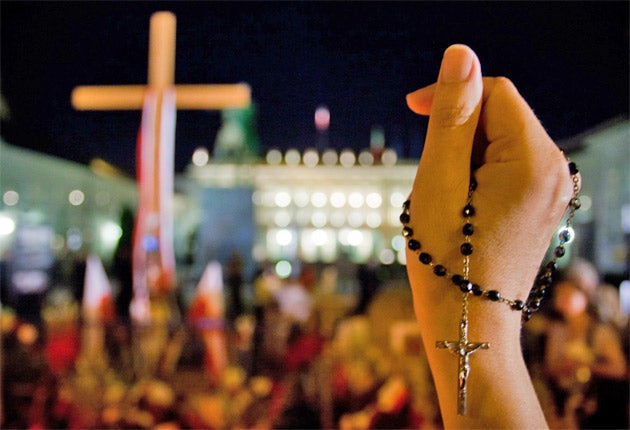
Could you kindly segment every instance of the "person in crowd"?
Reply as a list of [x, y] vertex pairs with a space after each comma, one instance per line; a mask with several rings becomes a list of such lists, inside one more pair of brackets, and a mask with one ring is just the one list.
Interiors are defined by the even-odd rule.
[[[565, 155], [559, 150], [511, 81], [503, 77], [482, 77], [480, 61], [472, 49], [464, 45], [451, 45], [444, 53], [437, 82], [407, 95], [407, 105], [417, 114], [430, 115], [425, 144], [406, 210], [407, 268], [416, 314], [437, 393], [444, 425], [448, 428], [546, 428], [547, 424], [523, 358], [520, 342], [522, 315], [519, 306], [527, 298], [553, 234], [579, 186], [579, 174], [570, 171]], [[453, 273], [466, 272], [472, 281], [461, 286], [482, 286], [483, 296], [462, 293], [445, 275], [449, 270]], [[474, 232], [463, 233], [472, 240], [463, 246], [462, 227], [467, 219], [474, 219]], [[458, 349], [448, 350], [454, 344], [463, 345]]]
[[233, 253], [230, 258], [227, 264], [226, 282], [228, 289], [230, 302], [228, 309], [229, 319], [233, 321], [244, 312], [243, 295], [242, 289], [244, 281], [243, 276], [243, 265], [242, 256], [237, 253]]
[[566, 276], [567, 280], [575, 284], [588, 295], [594, 309], [592, 309], [603, 322], [609, 323], [619, 331], [625, 330], [628, 320], [628, 316], [623, 310], [620, 302], [619, 291], [617, 287], [603, 282], [597, 269], [594, 264], [583, 258], [577, 258], [573, 259], [566, 271]]
[[544, 371], [548, 379], [558, 415], [565, 418], [565, 423], [572, 423], [582, 428], [622, 428], [628, 425], [628, 368], [619, 333], [615, 326], [600, 319], [597, 312], [597, 299], [598, 280], [597, 273], [592, 266], [581, 260], [578, 260], [568, 268], [566, 277], [555, 284], [553, 290], [553, 308], [555, 315], [547, 326], [544, 356]]
[[306, 274], [300, 276], [292, 277], [286, 281], [282, 288], [275, 292], [274, 297], [280, 308], [280, 312], [289, 320], [290, 324], [295, 323], [299, 325], [305, 324], [310, 317], [314, 304], [314, 299], [312, 294], [307, 287]]
[[370, 303], [380, 288], [381, 284], [377, 271], [377, 267], [375, 263], [371, 262], [366, 264], [360, 264], [357, 268], [357, 272], [356, 276], [359, 284], [359, 292], [357, 304], [354, 311], [354, 314], [364, 314], [367, 310]]

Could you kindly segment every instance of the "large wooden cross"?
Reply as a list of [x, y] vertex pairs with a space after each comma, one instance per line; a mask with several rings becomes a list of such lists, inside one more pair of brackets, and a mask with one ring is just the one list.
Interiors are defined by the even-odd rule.
[[211, 85], [174, 85], [176, 22], [175, 15], [169, 12], [156, 12], [151, 16], [150, 27], [147, 85], [85, 86], [76, 87], [72, 93], [72, 105], [79, 110], [142, 110], [142, 121], [138, 139], [137, 160], [137, 174], [139, 186], [139, 203], [134, 232], [133, 255], [133, 278], [134, 300], [132, 304], [132, 316], [146, 321], [148, 317], [149, 295], [170, 291], [176, 285], [175, 262], [173, 247], [173, 189], [175, 118], [176, 109], [191, 109], [212, 110], [247, 107], [251, 101], [250, 86], [243, 84]]

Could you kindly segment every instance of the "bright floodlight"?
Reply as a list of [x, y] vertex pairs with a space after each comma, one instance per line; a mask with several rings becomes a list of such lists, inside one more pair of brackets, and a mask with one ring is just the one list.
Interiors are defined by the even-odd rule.
[[112, 221], [106, 221], [101, 225], [100, 230], [100, 234], [101, 240], [105, 245], [109, 247], [113, 247], [118, 241], [122, 235], [122, 228], [116, 223]]
[[320, 208], [324, 207], [327, 203], [327, 197], [325, 193], [321, 192], [316, 192], [311, 195], [311, 204], [315, 207]]
[[348, 239], [347, 237], [348, 243], [352, 246], [358, 246], [362, 243], [364, 239], [363, 234], [361, 231], [357, 230], [351, 230], [348, 235]]
[[289, 206], [291, 203], [291, 195], [286, 191], [280, 191], [275, 194], [274, 201], [276, 205], [283, 208]]
[[340, 208], [344, 206], [346, 202], [346, 198], [343, 192], [333, 192], [330, 197], [330, 203], [333, 207], [337, 208]]
[[15, 222], [10, 217], [3, 215], [0, 214], [0, 236], [7, 236], [11, 234], [15, 231]]
[[328, 239], [327, 235], [325, 231], [321, 229], [315, 229], [311, 234], [311, 239], [316, 246], [322, 246], [328, 243]]
[[292, 232], [286, 229], [282, 229], [277, 231], [275, 239], [276, 239], [276, 243], [281, 246], [286, 246], [290, 244], [292, 242], [293, 238]]

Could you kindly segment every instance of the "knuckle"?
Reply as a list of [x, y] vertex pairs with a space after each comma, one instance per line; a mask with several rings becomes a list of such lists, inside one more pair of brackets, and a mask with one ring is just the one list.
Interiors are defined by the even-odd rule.
[[503, 90], [513, 91], [517, 89], [516, 88], [513, 82], [508, 78], [503, 76], [499, 76], [499, 77], [494, 78], [495, 82], [495, 87], [496, 87]]
[[509, 99], [513, 99], [520, 98], [520, 94], [517, 88], [513, 82], [509, 78], [501, 76], [501, 77], [494, 78], [494, 91], [503, 97]]

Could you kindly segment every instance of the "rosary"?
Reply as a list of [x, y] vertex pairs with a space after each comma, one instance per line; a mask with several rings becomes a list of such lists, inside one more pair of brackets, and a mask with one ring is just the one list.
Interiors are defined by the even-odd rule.
[[453, 285], [459, 288], [463, 296], [461, 317], [459, 327], [459, 338], [455, 341], [436, 341], [436, 348], [447, 349], [458, 358], [458, 415], [466, 415], [466, 404], [467, 382], [470, 371], [469, 356], [481, 349], [489, 349], [490, 345], [486, 342], [471, 342], [468, 338], [468, 298], [472, 295], [495, 302], [501, 302], [507, 304], [510, 308], [521, 312], [522, 323], [526, 322], [531, 318], [532, 314], [540, 308], [542, 301], [552, 283], [552, 279], [557, 269], [557, 260], [566, 254], [564, 245], [572, 239], [572, 224], [575, 212], [581, 205], [578, 195], [579, 188], [578, 168], [574, 162], [569, 162], [568, 167], [573, 181], [573, 196], [568, 205], [568, 214], [565, 225], [558, 233], [559, 244], [554, 249], [552, 259], [539, 271], [534, 284], [526, 300], [514, 300], [506, 298], [497, 290], [487, 290], [469, 280], [470, 265], [470, 256], [473, 252], [473, 247], [471, 239], [475, 229], [471, 221], [476, 212], [473, 203], [473, 194], [477, 186], [475, 178], [471, 176], [466, 204], [462, 211], [464, 222], [462, 229], [464, 240], [460, 247], [460, 252], [463, 257], [463, 274], [453, 274], [443, 265], [434, 263], [433, 258], [429, 253], [421, 251], [421, 243], [413, 237], [413, 229], [409, 227], [410, 217], [410, 200], [405, 201], [400, 219], [403, 225], [402, 234], [407, 240], [407, 247], [418, 255], [419, 262], [430, 267], [436, 276], [450, 278]]

